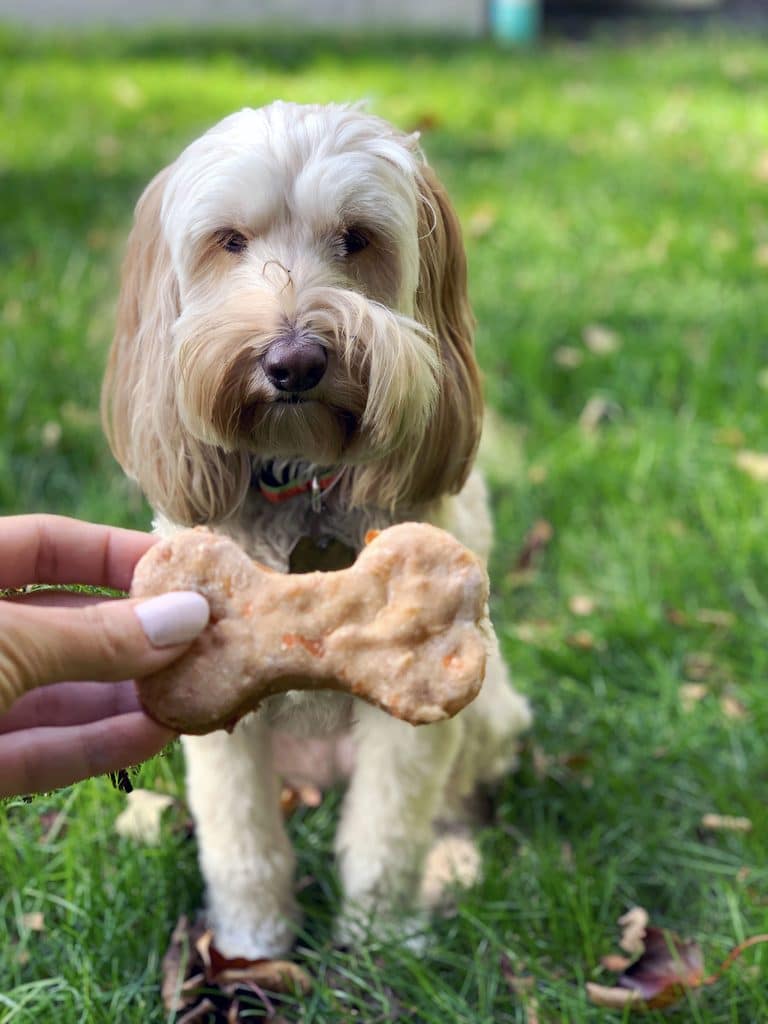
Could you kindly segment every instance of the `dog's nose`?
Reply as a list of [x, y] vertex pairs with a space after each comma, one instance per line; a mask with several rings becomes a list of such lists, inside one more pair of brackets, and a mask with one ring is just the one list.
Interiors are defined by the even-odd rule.
[[276, 339], [268, 348], [262, 359], [263, 369], [270, 382], [279, 390], [289, 392], [304, 392], [317, 385], [324, 375], [327, 365], [327, 354], [325, 348], [316, 341], [291, 335]]

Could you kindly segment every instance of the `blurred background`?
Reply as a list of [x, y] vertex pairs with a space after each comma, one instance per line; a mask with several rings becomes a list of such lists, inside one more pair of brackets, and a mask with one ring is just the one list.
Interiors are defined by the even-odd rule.
[[[444, 180], [463, 224], [489, 413], [482, 462], [490, 483], [498, 534], [492, 569], [494, 611], [504, 652], [538, 716], [518, 774], [496, 794], [491, 821], [481, 834], [486, 874], [433, 929], [431, 951], [420, 958], [399, 947], [335, 951], [330, 921], [338, 900], [332, 865], [333, 800], [291, 819], [310, 928], [301, 946], [318, 984], [314, 995], [283, 1010], [286, 1019], [307, 1021], [576, 1022], [618, 1019], [585, 1003], [583, 979], [606, 979], [598, 958], [614, 947], [615, 920], [632, 902], [647, 906], [656, 922], [701, 939], [707, 964], [719, 963], [739, 938], [768, 930], [768, 746], [768, 545], [766, 538], [768, 439], [768, 17], [759, 0], [553, 0], [317, 2], [0, 0], [0, 514], [42, 510], [147, 529], [151, 513], [111, 459], [98, 422], [99, 385], [112, 332], [121, 258], [134, 204], [148, 180], [199, 133], [233, 110], [281, 98], [303, 102], [360, 100], [405, 130], [420, 130], [426, 155]], [[150, 855], [115, 837], [110, 825], [124, 798], [101, 780], [0, 814], [0, 922], [0, 995], [0, 1019], [158, 1021], [159, 962], [178, 913], [194, 913], [201, 897], [194, 848], [184, 837], [182, 768], [176, 756], [143, 769], [142, 781], [178, 798]], [[677, 1018], [712, 1024], [768, 1020], [764, 953], [757, 947]], [[748, 826], [712, 833], [701, 825], [709, 811], [736, 817]], [[45, 932], [30, 931], [24, 914], [45, 909]], [[40, 808], [67, 822], [47, 833]]]

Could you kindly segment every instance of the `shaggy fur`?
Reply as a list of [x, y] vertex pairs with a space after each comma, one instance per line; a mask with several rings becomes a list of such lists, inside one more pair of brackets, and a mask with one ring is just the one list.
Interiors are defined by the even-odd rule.
[[[103, 406], [106, 429], [116, 458], [148, 495], [160, 533], [201, 522], [232, 535], [254, 558], [285, 572], [297, 543], [310, 537], [320, 550], [333, 540], [359, 551], [367, 530], [410, 519], [428, 520], [447, 529], [485, 558], [492, 536], [482, 479], [471, 471], [480, 435], [482, 405], [459, 224], [444, 191], [418, 149], [417, 140], [356, 107], [279, 104], [233, 114], [195, 141], [151, 182], [138, 204], [124, 269], [117, 328], [105, 380]], [[431, 841], [433, 824], [479, 781], [494, 779], [514, 765], [516, 736], [530, 723], [529, 707], [511, 688], [494, 640], [481, 696], [455, 720], [417, 729], [340, 695], [293, 693], [274, 698], [228, 733], [184, 738], [189, 799], [196, 821], [211, 924], [221, 953], [256, 958], [282, 954], [293, 942], [296, 913], [292, 890], [294, 861], [281, 818], [271, 735], [276, 728], [307, 736], [352, 733], [356, 757], [335, 845], [345, 894], [338, 934], [343, 941], [385, 925], [391, 912], [414, 907], [423, 859]], [[322, 351], [326, 366], [319, 381], [292, 393], [275, 384], [264, 359], [277, 343], [289, 347], [296, 342]], [[307, 482], [322, 470], [333, 477], [321, 503], [308, 492], [272, 505], [257, 486], [262, 473], [278, 469]]]

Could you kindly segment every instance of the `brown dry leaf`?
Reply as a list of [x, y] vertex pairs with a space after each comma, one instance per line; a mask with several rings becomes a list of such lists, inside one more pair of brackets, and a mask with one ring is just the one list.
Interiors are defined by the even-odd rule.
[[585, 594], [576, 594], [571, 597], [568, 602], [568, 606], [571, 613], [577, 616], [584, 617], [592, 615], [596, 609], [597, 603], [595, 599]]
[[690, 712], [709, 694], [709, 688], [706, 684], [700, 683], [688, 683], [680, 685], [678, 691], [682, 707], [685, 712]]
[[712, 676], [716, 666], [715, 660], [713, 656], [707, 652], [693, 652], [686, 656], [684, 662], [684, 671], [688, 678], [695, 681], [701, 681]]
[[126, 795], [126, 807], [115, 819], [115, 831], [123, 837], [148, 845], [156, 845], [160, 840], [160, 822], [164, 810], [175, 803], [174, 798], [168, 795], [144, 789], [136, 789]]
[[[586, 985], [590, 1001], [597, 1005], [608, 1008], [633, 1007], [642, 1010], [670, 1006], [684, 996], [686, 991], [697, 988], [704, 982], [702, 953], [696, 941], [681, 938], [672, 932], [648, 926], [643, 929], [641, 955], [622, 971], [616, 986]], [[624, 917], [629, 917], [627, 932], [632, 928], [631, 945], [637, 946], [640, 925], [647, 916], [641, 908], [636, 908]]]
[[312, 784], [292, 785], [287, 783], [282, 786], [280, 800], [283, 816], [288, 817], [300, 807], [317, 808], [322, 803], [323, 795], [321, 789]]
[[713, 626], [717, 628], [727, 629], [732, 627], [735, 624], [736, 618], [734, 614], [728, 611], [719, 609], [708, 609], [704, 608], [698, 610], [695, 615], [696, 621], [704, 625]]
[[39, 911], [32, 912], [21, 914], [21, 924], [26, 931], [41, 932], [45, 932], [45, 918], [43, 912]]
[[726, 694], [720, 698], [720, 706], [724, 716], [730, 720], [739, 721], [745, 720], [749, 717], [747, 709], [741, 701], [730, 695]]
[[628, 1006], [643, 1004], [643, 999], [637, 992], [620, 987], [609, 987], [587, 981], [586, 988], [587, 994], [591, 1003], [602, 1008], [617, 1009], [622, 1009]]
[[507, 954], [503, 953], [500, 960], [502, 975], [510, 989], [519, 1000], [526, 1012], [526, 1024], [539, 1024], [538, 1003], [535, 992], [536, 984], [535, 979], [529, 975], [520, 975], [515, 972], [511, 961]]
[[537, 556], [546, 548], [553, 538], [554, 530], [550, 522], [542, 519], [535, 521], [524, 538], [513, 569], [518, 572], [532, 568]]
[[618, 944], [624, 951], [633, 955], [642, 953], [645, 947], [644, 941], [650, 918], [647, 912], [644, 908], [637, 906], [630, 909], [618, 919], [618, 923], [622, 929], [622, 934]]
[[585, 327], [582, 333], [582, 338], [586, 346], [594, 355], [607, 356], [618, 350], [621, 344], [621, 339], [617, 332], [603, 325], [597, 324], [592, 324]]
[[545, 620], [537, 620], [539, 621], [522, 622], [512, 627], [511, 631], [519, 641], [534, 646], [546, 646], [553, 638], [555, 631], [555, 627], [552, 622]]
[[620, 414], [620, 409], [615, 403], [601, 396], [597, 395], [590, 398], [587, 402], [579, 416], [578, 423], [582, 431], [587, 434], [594, 434], [602, 424], [616, 420]]
[[623, 956], [619, 954], [608, 954], [600, 958], [600, 963], [605, 969], [617, 974], [621, 973], [629, 967], [632, 962], [632, 958]]
[[564, 369], [576, 369], [584, 362], [584, 353], [579, 349], [573, 346], [560, 346], [553, 352], [553, 360], [556, 365]]
[[665, 617], [669, 623], [677, 627], [683, 628], [690, 625], [690, 618], [685, 612], [680, 609], [674, 608], [667, 608], [665, 611]]
[[618, 978], [621, 985], [638, 993], [649, 1008], [658, 1008], [670, 1005], [679, 1000], [687, 989], [699, 987], [703, 979], [703, 959], [699, 945], [694, 940], [681, 938], [674, 933], [650, 926], [646, 931], [643, 954]]
[[275, 1020], [275, 1007], [264, 990], [275, 993], [309, 992], [312, 984], [309, 975], [298, 965], [289, 961], [233, 959], [224, 958], [215, 948], [213, 932], [200, 921], [192, 925], [183, 914], [178, 920], [162, 964], [162, 998], [166, 1011], [185, 1014], [177, 1019], [177, 1024], [182, 1020], [190, 1022], [207, 1019], [206, 1014], [215, 1012], [218, 1018], [238, 1021], [241, 1001], [255, 996], [266, 1011], [267, 1019]]
[[592, 651], [596, 646], [596, 642], [593, 634], [587, 630], [579, 630], [568, 636], [566, 642], [573, 648], [584, 651]]
[[700, 823], [701, 827], [709, 831], [725, 831], [750, 832], [753, 826], [752, 822], [749, 818], [741, 816], [722, 815], [715, 813], [709, 813], [702, 816]]
[[768, 482], [768, 454], [744, 449], [738, 452], [735, 457], [735, 465], [754, 480], [760, 482]]

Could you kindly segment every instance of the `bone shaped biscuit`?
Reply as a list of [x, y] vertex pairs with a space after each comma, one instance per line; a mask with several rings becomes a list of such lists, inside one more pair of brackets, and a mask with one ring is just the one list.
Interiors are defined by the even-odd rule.
[[355, 695], [416, 726], [451, 717], [477, 695], [484, 676], [488, 634], [488, 578], [480, 561], [447, 532], [423, 523], [403, 523], [373, 535], [350, 569], [285, 576], [255, 563], [230, 539], [201, 528], [183, 531], [155, 544], [136, 566], [131, 595], [141, 598], [174, 590], [195, 590], [206, 596], [212, 612], [209, 626], [177, 662], [137, 683], [141, 703], [152, 718], [182, 733], [201, 734], [232, 725], [268, 697], [289, 690], [333, 689]]

